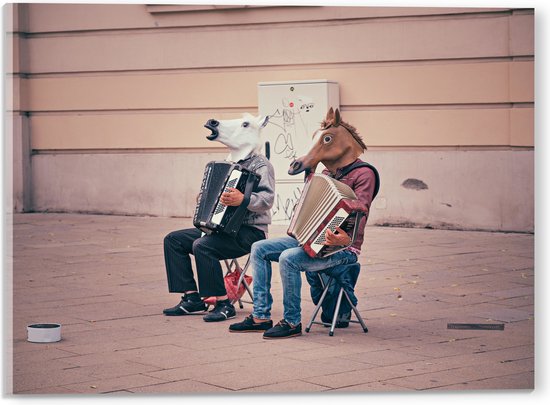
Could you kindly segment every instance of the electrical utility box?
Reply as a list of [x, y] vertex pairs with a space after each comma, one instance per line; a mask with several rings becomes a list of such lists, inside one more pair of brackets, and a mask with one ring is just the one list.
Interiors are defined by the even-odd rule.
[[[319, 127], [330, 107], [339, 109], [339, 90], [338, 83], [327, 80], [308, 80], [304, 81], [274, 82], [258, 82], [258, 92], [259, 114], [269, 116], [269, 122], [261, 133], [270, 146], [270, 160], [274, 167], [276, 180], [275, 201], [272, 210], [272, 224], [285, 225], [289, 224], [295, 205], [300, 197], [304, 182], [304, 172], [294, 176], [288, 175], [288, 169], [293, 160], [307, 154], [312, 144], [312, 136]], [[315, 172], [319, 173], [323, 170], [324, 166], [320, 163]]]

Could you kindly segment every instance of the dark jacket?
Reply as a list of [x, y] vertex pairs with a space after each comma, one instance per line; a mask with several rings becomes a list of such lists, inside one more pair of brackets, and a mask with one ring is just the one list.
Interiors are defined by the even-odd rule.
[[253, 153], [246, 158], [237, 162], [245, 168], [256, 173], [261, 177], [258, 185], [252, 192], [249, 203], [247, 207], [248, 211], [244, 219], [243, 224], [255, 227], [267, 233], [269, 224], [271, 224], [271, 209], [274, 203], [275, 189], [275, 178], [274, 169], [270, 161], [263, 155]]

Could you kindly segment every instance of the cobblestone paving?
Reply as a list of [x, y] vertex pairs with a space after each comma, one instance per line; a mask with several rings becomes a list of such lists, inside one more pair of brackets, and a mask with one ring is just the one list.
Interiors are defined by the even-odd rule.
[[[263, 340], [260, 334], [228, 334], [229, 322], [205, 323], [201, 316], [165, 317], [161, 310], [180, 301], [177, 295], [167, 293], [162, 247], [163, 236], [172, 230], [191, 226], [190, 219], [62, 214], [18, 214], [13, 217], [13, 301], [13, 332], [9, 352], [13, 350], [13, 392], [17, 394], [134, 393], [318, 392], [325, 391], [367, 392], [392, 392], [457, 390], [534, 389], [534, 235], [379, 227], [368, 227], [357, 288], [358, 308], [370, 329], [366, 335], [356, 323], [330, 337], [326, 328], [316, 325], [301, 337], [279, 341]], [[27, 342], [26, 324], [51, 322], [62, 323], [62, 341], [43, 344]], [[504, 323], [504, 330], [469, 330], [447, 329], [448, 323]], [[274, 321], [282, 317], [280, 278], [276, 266], [273, 279]], [[304, 280], [302, 314], [306, 323], [314, 309]], [[237, 321], [250, 313], [250, 303], [238, 310]], [[270, 236], [284, 235], [286, 227], [272, 226]]]

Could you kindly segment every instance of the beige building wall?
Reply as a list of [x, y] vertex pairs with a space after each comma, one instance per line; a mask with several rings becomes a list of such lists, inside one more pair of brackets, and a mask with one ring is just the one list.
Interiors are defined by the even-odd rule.
[[60, 211], [175, 216], [192, 216], [204, 164], [225, 157], [226, 149], [205, 140], [204, 122], [210, 118], [235, 118], [243, 112], [257, 113], [257, 82], [325, 79], [338, 82], [343, 117], [358, 128], [370, 149], [363, 157], [377, 166], [382, 176], [382, 187], [371, 215], [370, 224], [411, 224], [422, 226], [513, 231], [534, 231], [534, 11], [530, 9], [347, 7], [194, 6], [130, 4], [20, 4], [4, 7], [4, 16], [13, 22], [13, 65], [7, 75], [13, 79], [14, 203], [15, 211]]

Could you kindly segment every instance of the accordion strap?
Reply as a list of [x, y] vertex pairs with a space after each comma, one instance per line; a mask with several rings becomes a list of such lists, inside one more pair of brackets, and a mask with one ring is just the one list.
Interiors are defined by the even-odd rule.
[[[244, 197], [243, 201], [238, 209], [246, 209], [250, 201], [250, 197], [257, 181], [257, 176], [251, 175], [246, 180], [245, 188], [243, 193]], [[233, 228], [234, 222], [236, 222], [238, 216], [234, 215], [228, 222], [225, 227], [231, 229]]]
[[370, 164], [365, 162], [356, 162], [351, 165], [344, 170], [342, 172], [336, 179], [336, 180], [340, 180], [352, 171], [358, 168], [362, 167], [366, 167], [372, 170], [375, 175], [375, 187], [373, 195], [373, 199], [375, 198], [378, 193], [380, 186], [380, 177], [378, 172], [376, 168]]
[[256, 177], [251, 175], [252, 176], [248, 176], [247, 181], [245, 186], [243, 203], [242, 203], [245, 207], [248, 206], [252, 192], [256, 183]]

